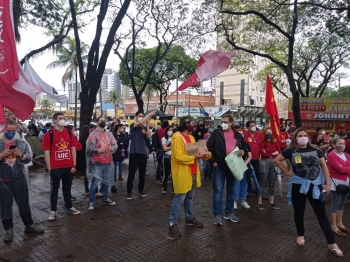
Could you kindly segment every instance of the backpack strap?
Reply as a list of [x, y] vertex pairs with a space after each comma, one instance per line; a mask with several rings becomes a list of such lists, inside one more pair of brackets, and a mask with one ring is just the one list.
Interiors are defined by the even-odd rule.
[[[51, 129], [47, 132], [49, 132], [50, 138], [50, 152], [51, 150], [53, 141], [54, 135], [53, 131]], [[69, 129], [66, 130], [68, 131], [70, 138], [70, 143], [72, 140], [72, 131]]]

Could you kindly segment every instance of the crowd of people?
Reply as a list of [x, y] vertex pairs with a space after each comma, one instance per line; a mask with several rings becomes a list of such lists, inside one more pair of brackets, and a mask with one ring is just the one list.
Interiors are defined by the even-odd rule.
[[[62, 179], [62, 190], [67, 214], [77, 215], [81, 212], [73, 207], [71, 189], [73, 175], [77, 172], [84, 176], [85, 193], [88, 198], [88, 210], [93, 210], [96, 197], [102, 196], [102, 204], [112, 206], [117, 204], [108, 197], [110, 192], [117, 193], [116, 180], [123, 181], [123, 162], [128, 159], [127, 191], [126, 200], [132, 200], [135, 176], [138, 176], [137, 195], [143, 198], [147, 197], [145, 190], [145, 179], [149, 155], [153, 152], [157, 164], [155, 182], [161, 185], [160, 193], [164, 195], [171, 189], [174, 195], [170, 209], [168, 234], [171, 239], [182, 237], [177, 224], [182, 203], [184, 205], [186, 226], [202, 227], [203, 223], [197, 220], [193, 211], [193, 200], [196, 188], [201, 186], [202, 180], [212, 180], [213, 190], [213, 221], [216, 226], [223, 226], [223, 219], [235, 223], [240, 221], [235, 212], [239, 201], [242, 208], [251, 209], [246, 199], [256, 193], [256, 207], [263, 212], [268, 207], [278, 212], [279, 207], [275, 197], [275, 186], [280, 177], [285, 175], [289, 176], [288, 198], [294, 209], [294, 219], [297, 233], [296, 244], [302, 246], [306, 243], [304, 233], [304, 215], [307, 198], [325, 235], [329, 249], [335, 256], [344, 256], [336, 243], [334, 235], [345, 236], [350, 231], [343, 223], [343, 210], [349, 194], [350, 158], [350, 130], [340, 130], [338, 134], [333, 133], [327, 134], [323, 128], [317, 128], [311, 138], [306, 130], [302, 128], [296, 129], [291, 122], [281, 128], [279, 138], [268, 126], [260, 132], [254, 121], [248, 121], [244, 128], [235, 124], [232, 115], [223, 115], [221, 123], [216, 127], [206, 124], [202, 121], [195, 122], [190, 116], [181, 117], [178, 124], [171, 124], [166, 120], [155, 125], [150, 124], [155, 111], [145, 115], [140, 111], [135, 113], [135, 121], [131, 125], [128, 133], [125, 125], [117, 121], [108, 125], [104, 117], [98, 117], [96, 126], [82, 126], [78, 138], [74, 130], [66, 127], [66, 121], [62, 112], [53, 115], [53, 126], [47, 124], [37, 135], [41, 139], [47, 169], [50, 174], [51, 191], [50, 196], [51, 211], [47, 220], [52, 221], [57, 219], [57, 209], [58, 191]], [[0, 189], [2, 196], [0, 203], [1, 217], [6, 232], [4, 242], [11, 242], [13, 237], [12, 211], [13, 197], [19, 207], [21, 217], [28, 233], [43, 233], [43, 229], [34, 225], [30, 211], [25, 165], [31, 161], [32, 156], [30, 147], [20, 134], [24, 127], [15, 121], [15, 115], [8, 118], [6, 130], [0, 135]], [[239, 151], [237, 157], [241, 157], [247, 167], [242, 180], [236, 180], [226, 162], [227, 156], [238, 147]], [[186, 144], [201, 141], [206, 140], [207, 147], [193, 155], [186, 152]], [[325, 208], [325, 202], [329, 191], [332, 195], [329, 221]], [[223, 211], [223, 193], [226, 187], [226, 203]]]

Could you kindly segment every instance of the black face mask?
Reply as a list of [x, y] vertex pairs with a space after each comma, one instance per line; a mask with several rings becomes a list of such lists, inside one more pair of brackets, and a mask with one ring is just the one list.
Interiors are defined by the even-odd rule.
[[285, 131], [284, 127], [282, 130], [281, 128], [281, 132], [285, 132]]
[[101, 128], [105, 128], [106, 126], [106, 122], [100, 122], [99, 125]]

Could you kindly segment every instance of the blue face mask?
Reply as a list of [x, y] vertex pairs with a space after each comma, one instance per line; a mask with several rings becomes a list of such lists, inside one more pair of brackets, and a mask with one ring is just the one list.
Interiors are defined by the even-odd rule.
[[12, 140], [14, 138], [15, 134], [15, 132], [7, 132], [4, 134], [7, 139]]
[[210, 132], [208, 133], [211, 133], [215, 130], [212, 129], [207, 130]]
[[271, 139], [272, 138], [272, 134], [265, 134], [266, 139]]

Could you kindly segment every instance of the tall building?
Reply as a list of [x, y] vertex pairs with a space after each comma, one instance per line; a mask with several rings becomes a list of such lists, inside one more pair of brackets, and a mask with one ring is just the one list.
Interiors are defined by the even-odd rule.
[[121, 93], [123, 97], [124, 92], [124, 89], [122, 84], [118, 75], [118, 71], [117, 71], [110, 69], [106, 69], [103, 75], [101, 82], [101, 88], [102, 100], [106, 100], [109, 92], [114, 89]]

